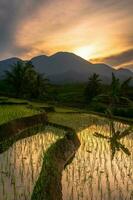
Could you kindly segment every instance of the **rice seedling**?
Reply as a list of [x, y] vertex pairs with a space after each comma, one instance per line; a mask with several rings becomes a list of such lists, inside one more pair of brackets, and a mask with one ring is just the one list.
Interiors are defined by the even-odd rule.
[[[80, 140], [81, 144], [80, 148], [76, 154], [74, 159], [70, 165], [64, 170], [62, 179], [63, 191], [63, 200], [75, 199], [84, 200], [92, 199], [93, 200], [106, 200], [125, 199], [130, 200], [132, 195], [133, 187], [132, 181], [133, 179], [132, 167], [133, 159], [133, 152], [132, 148], [133, 144], [133, 139], [132, 135], [127, 135], [123, 138], [120, 139], [121, 144], [128, 148], [130, 153], [130, 157], [122, 151], [117, 151], [114, 156], [113, 161], [111, 158], [111, 154], [110, 143], [102, 138], [98, 138], [93, 135], [95, 132], [100, 133], [105, 137], [110, 137], [109, 121], [101, 118], [101, 119], [96, 121], [93, 119], [96, 123], [90, 125], [84, 130], [78, 132], [78, 136]], [[115, 130], [123, 131], [129, 128], [129, 126], [125, 124], [118, 122], [114, 122]]]
[[[74, 158], [66, 167], [63, 173], [62, 184], [63, 200], [86, 200], [90, 199], [95, 200], [106, 200], [125, 199], [130, 200], [133, 196], [133, 175], [132, 170], [133, 156], [133, 152], [132, 148], [133, 144], [133, 139], [132, 135], [127, 135], [123, 138], [120, 139], [120, 144], [127, 148], [131, 155], [124, 154], [123, 151], [116, 151], [113, 160], [111, 158], [112, 153], [110, 148], [111, 146], [108, 139], [110, 136], [109, 120], [108, 119], [89, 114], [59, 113], [48, 113], [49, 121], [57, 124], [61, 124], [75, 129], [80, 140], [81, 145]], [[27, 200], [31, 199], [33, 189], [40, 174], [45, 153], [50, 146], [59, 139], [63, 137], [65, 132], [63, 130], [53, 127], [48, 126], [43, 132], [41, 128], [35, 131], [31, 130], [31, 134], [29, 133], [22, 138], [15, 138], [16, 143], [10, 142], [5, 149], [1, 155], [0, 153], [0, 200]], [[39, 112], [33, 109], [28, 109], [25, 105], [20, 106], [6, 106], [0, 107], [0, 124], [7, 122], [13, 119], [19, 118], [36, 114]], [[114, 127], [116, 131], [123, 131], [128, 128], [128, 125], [119, 122], [115, 122]], [[103, 137], [99, 138], [94, 136], [95, 132], [102, 133]], [[105, 137], [107, 140], [103, 140]]]
[[63, 130], [59, 130], [56, 128], [54, 128], [47, 126], [44, 131], [39, 133], [35, 135], [18, 141], [11, 146], [10, 149], [1, 154], [0, 155], [0, 199], [3, 200], [28, 200], [31, 198], [32, 192], [38, 177], [40, 173], [43, 161], [43, 158], [46, 151], [51, 145], [53, 143], [58, 139], [63, 137], [64, 133]]

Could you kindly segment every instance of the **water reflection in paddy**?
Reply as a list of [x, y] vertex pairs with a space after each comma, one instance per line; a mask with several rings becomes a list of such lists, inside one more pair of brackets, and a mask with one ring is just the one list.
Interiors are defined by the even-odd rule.
[[[81, 142], [81, 145], [77, 153], [71, 164], [67, 166], [63, 173], [62, 181], [63, 191], [63, 200], [126, 200], [133, 200], [133, 172], [132, 168], [133, 164], [133, 138], [132, 133], [128, 135], [117, 140], [113, 139], [118, 144], [112, 148], [111, 137], [111, 129], [110, 123], [100, 123], [102, 124], [92, 125], [83, 131], [79, 132], [78, 135]], [[117, 131], [121, 133], [130, 128], [126, 125], [116, 122], [114, 124], [115, 133], [119, 133]], [[96, 137], [95, 133], [98, 133], [105, 137]]]
[[41, 171], [44, 154], [46, 151], [51, 145], [53, 143], [58, 140], [61, 136], [62, 138], [63, 131], [53, 128], [47, 127], [44, 133], [38, 133], [37, 135], [27, 138], [24, 139], [17, 142], [7, 151], [2, 154], [0, 154], [0, 200], [29, 200], [31, 196], [34, 187], [37, 179]]

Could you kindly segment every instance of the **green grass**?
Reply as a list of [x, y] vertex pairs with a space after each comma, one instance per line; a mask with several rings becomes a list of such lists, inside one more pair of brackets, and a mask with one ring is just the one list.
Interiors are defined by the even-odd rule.
[[90, 114], [82, 114], [76, 113], [78, 114], [74, 113], [76, 114], [69, 113], [71, 114], [67, 113], [49, 113], [48, 116], [49, 121], [55, 123], [70, 127], [76, 130], [76, 131], [80, 131], [85, 128], [89, 126], [94, 123], [97, 123], [98, 120], [101, 121], [101, 118], [107, 121], [107, 119]]
[[77, 108], [66, 107], [64, 106], [60, 106], [58, 105], [59, 106], [54, 106], [53, 104], [45, 102], [44, 103], [42, 102], [36, 102], [32, 101], [34, 102], [29, 102], [29, 104], [37, 108], [38, 107], [44, 107], [42, 106], [46, 107], [53, 106], [55, 107], [55, 111], [58, 112], [77, 112], [81, 110]]
[[55, 111], [58, 112], [63, 112], [61, 113], [66, 112], [79, 112], [81, 110], [79, 109], [74, 108], [68, 107], [70, 108], [66, 107], [61, 106], [63, 107], [55, 106]]
[[20, 105], [18, 106], [12, 105], [14, 106], [6, 105], [7, 106], [3, 105], [5, 106], [0, 106], [0, 125], [14, 119], [25, 117], [34, 115], [38, 113], [38, 111], [33, 109], [29, 109], [25, 107], [27, 106]]
[[[43, 102], [26, 101], [22, 99], [9, 98], [5, 97], [0, 97], [0, 101], [16, 102], [17, 103], [27, 102], [28, 104], [33, 106], [33, 108], [28, 108], [28, 106], [26, 105], [0, 105], [0, 124], [5, 123], [11, 120], [19, 118], [33, 115], [39, 113], [39, 109], [36, 109], [38, 107], [42, 107], [53, 106], [51, 103]], [[91, 112], [93, 115], [93, 111], [90, 112], [90, 110], [70, 107], [59, 105], [55, 105], [55, 113], [49, 113], [49, 118], [51, 122], [58, 123], [60, 124], [69, 126], [73, 128], [76, 128], [84, 126], [84, 124], [89, 123], [90, 115]], [[72, 114], [71, 112], [75, 113], [78, 112], [88, 112], [88, 114], [82, 114], [76, 113], [78, 114]], [[94, 112], [93, 116], [97, 117], [94, 115], [101, 115], [99, 114]]]
[[2, 96], [1, 98], [0, 96], [0, 102], [5, 102], [18, 103], [28, 103], [28, 101], [26, 100], [14, 98], [10, 98]]
[[49, 106], [49, 104], [48, 103], [36, 102], [32, 101], [34, 102], [29, 102], [30, 105], [37, 107]]
[[57, 97], [56, 95], [57, 101], [65, 103], [70, 103], [71, 105], [74, 101], [76, 103], [74, 104], [79, 103], [84, 103], [84, 92], [86, 85], [85, 83], [77, 83], [73, 84], [67, 84], [55, 86], [56, 87]]

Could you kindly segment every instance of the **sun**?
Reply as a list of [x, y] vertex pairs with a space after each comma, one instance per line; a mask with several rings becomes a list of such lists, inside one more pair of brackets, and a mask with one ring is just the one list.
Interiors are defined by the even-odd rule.
[[81, 47], [79, 48], [74, 50], [74, 53], [79, 56], [87, 60], [90, 59], [94, 52], [94, 48], [91, 46], [83, 46], [85, 47]]

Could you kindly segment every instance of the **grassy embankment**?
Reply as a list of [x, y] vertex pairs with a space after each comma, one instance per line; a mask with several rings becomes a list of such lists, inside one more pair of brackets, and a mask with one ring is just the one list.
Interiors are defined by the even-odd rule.
[[[74, 108], [84, 109], [84, 111], [90, 112], [105, 113], [105, 112], [109, 105], [108, 98], [106, 97], [101, 98], [100, 100], [89, 102], [85, 99], [85, 89], [87, 84], [85, 83], [83, 84], [77, 83], [75, 84], [68, 84], [55, 86], [56, 94], [55, 92], [56, 105], [58, 106], [62, 105]], [[131, 87], [130, 90], [130, 102], [128, 105], [127, 102], [123, 102], [124, 100], [121, 102], [117, 103], [117, 105], [114, 105], [112, 109], [113, 115], [123, 117], [132, 119], [133, 117], [133, 103], [132, 94], [133, 92]], [[105, 85], [103, 85], [102, 93], [107, 95], [110, 89], [109, 86]]]
[[[49, 113], [49, 117], [51, 118], [55, 117], [55, 119], [60, 117], [62, 119], [60, 122], [62, 121], [62, 123], [67, 120], [66, 118], [63, 120], [63, 114], [68, 114], [64, 116], [66, 116], [71, 119], [71, 114], [73, 113], [82, 114], [89, 114], [98, 115], [104, 117], [106, 117], [105, 112], [101, 112], [95, 111], [88, 107], [89, 108], [79, 108], [70, 106], [66, 106], [61, 104], [59, 105], [58, 103], [56, 104], [39, 102], [29, 101], [24, 100], [20, 99], [8, 98], [4, 97], [0, 97], [0, 124], [6, 123], [7, 122], [11, 120], [23, 117], [31, 116], [39, 113], [45, 111], [46, 108], [52, 108], [54, 112]], [[124, 122], [131, 123], [133, 122], [133, 119], [131, 118], [119, 116], [115, 115], [114, 118], [116, 121], [117, 119]], [[8, 104], [3, 105], [1, 105], [1, 102], [5, 102]], [[10, 103], [14, 103], [12, 104], [10, 106]], [[75, 121], [75, 119], [72, 120]], [[16, 106], [15, 104], [16, 102]], [[87, 115], [86, 116], [87, 119]]]

